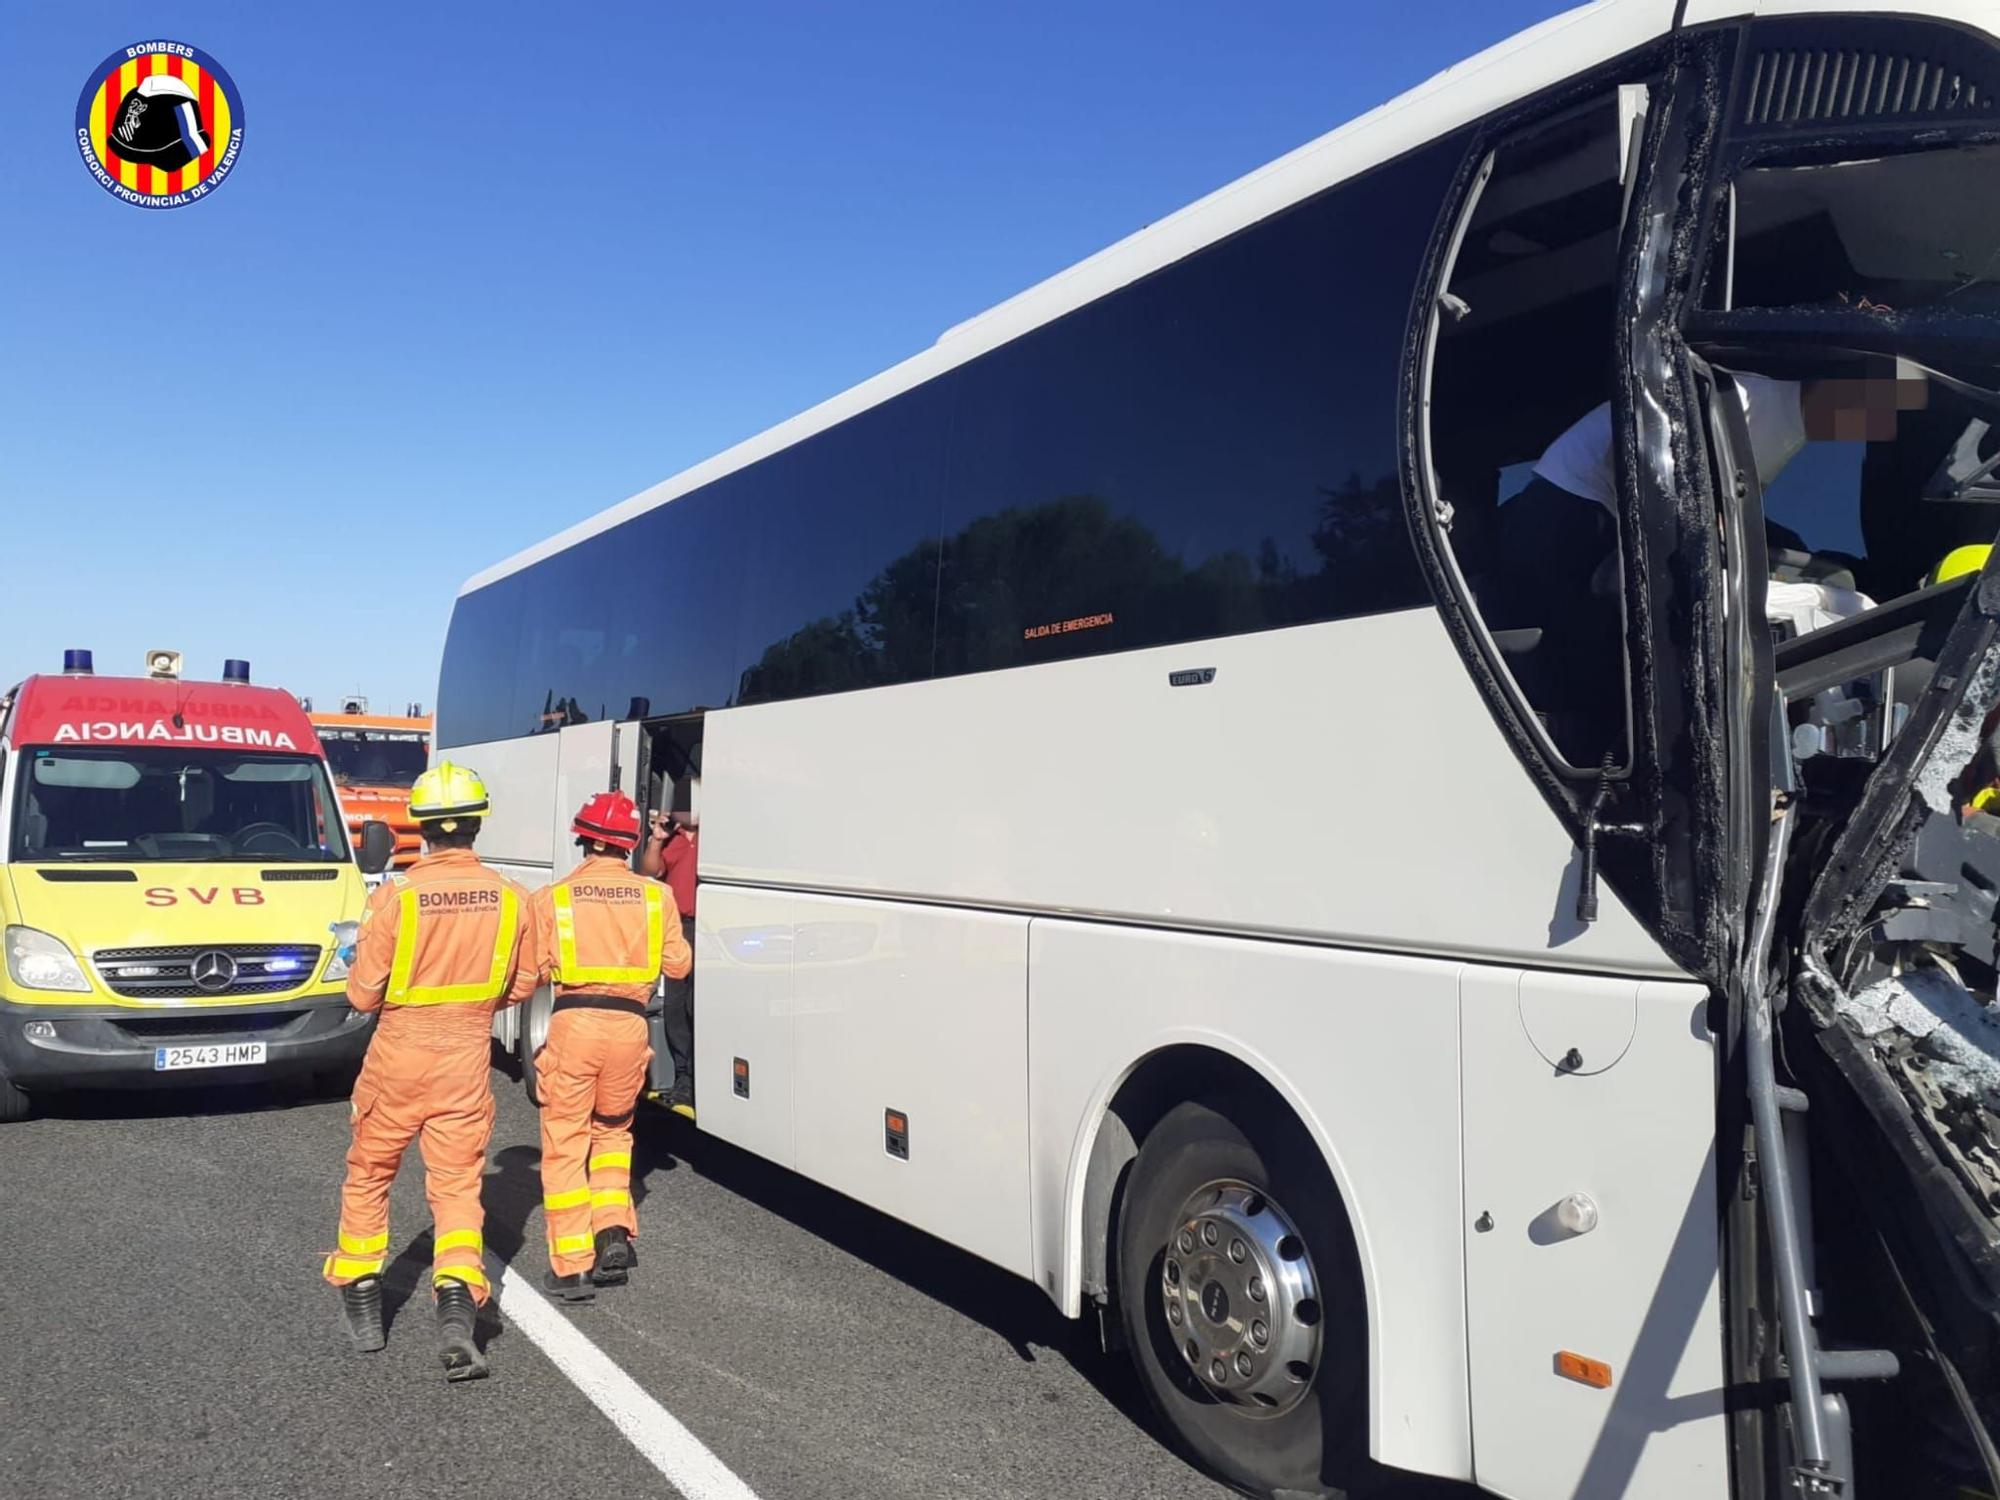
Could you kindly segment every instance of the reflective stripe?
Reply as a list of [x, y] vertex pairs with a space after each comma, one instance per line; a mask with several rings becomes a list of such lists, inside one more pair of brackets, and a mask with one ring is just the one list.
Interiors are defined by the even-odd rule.
[[588, 1163], [588, 1170], [593, 1173], [602, 1169], [613, 1168], [631, 1169], [631, 1156], [629, 1152], [608, 1152], [590, 1157]]
[[593, 1249], [595, 1241], [593, 1234], [585, 1234], [566, 1236], [556, 1239], [553, 1245], [554, 1254], [559, 1256], [579, 1253]]
[[399, 893], [400, 921], [385, 997], [388, 1003], [410, 1006], [479, 1002], [497, 999], [506, 989], [508, 971], [514, 952], [519, 915], [517, 895], [510, 887], [501, 887], [501, 916], [489, 975], [485, 980], [451, 985], [411, 985], [418, 938], [419, 890], [410, 886]]
[[546, 1212], [555, 1212], [584, 1205], [590, 1201], [591, 1191], [587, 1186], [544, 1198], [544, 1207]]
[[335, 1255], [327, 1257], [322, 1271], [327, 1276], [361, 1277], [380, 1273], [385, 1261], [380, 1257], [369, 1259]]
[[433, 1276], [433, 1285], [446, 1280], [457, 1280], [468, 1285], [484, 1288], [489, 1284], [482, 1270], [469, 1267], [455, 1266], [445, 1267], [434, 1267]]
[[593, 1207], [620, 1206], [631, 1204], [632, 1198], [628, 1191], [620, 1189], [612, 1189], [592, 1192], [591, 1202]]
[[450, 1232], [438, 1237], [434, 1243], [434, 1258], [454, 1249], [469, 1248], [477, 1252], [483, 1253], [483, 1240], [481, 1230], [459, 1230]]
[[385, 1251], [389, 1242], [389, 1236], [386, 1231], [372, 1236], [356, 1236], [342, 1230], [338, 1236], [340, 1250], [348, 1255], [362, 1256]]
[[558, 950], [557, 980], [566, 986], [609, 983], [649, 983], [660, 976], [664, 941], [664, 888], [651, 881], [644, 888], [649, 963], [639, 967], [585, 966], [578, 961], [572, 893], [567, 883], [551, 886]]

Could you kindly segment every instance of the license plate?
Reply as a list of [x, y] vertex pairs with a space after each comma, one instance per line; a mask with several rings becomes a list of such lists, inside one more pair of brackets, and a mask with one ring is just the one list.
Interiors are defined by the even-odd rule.
[[155, 1051], [154, 1070], [161, 1071], [262, 1064], [266, 1059], [266, 1042], [170, 1046], [157, 1047]]

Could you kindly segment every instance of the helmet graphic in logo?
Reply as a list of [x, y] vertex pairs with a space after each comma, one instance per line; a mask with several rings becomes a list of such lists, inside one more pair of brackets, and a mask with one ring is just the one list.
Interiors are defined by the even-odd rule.
[[111, 151], [125, 160], [173, 173], [201, 157], [210, 147], [197, 93], [182, 79], [169, 75], [147, 76], [125, 94], [116, 111], [116, 123], [109, 142]]
[[206, 197], [230, 175], [241, 151], [244, 131], [244, 102], [226, 71], [202, 50], [175, 41], [148, 41], [121, 49], [104, 60], [88, 77], [79, 95], [74, 124], [76, 145], [88, 171], [103, 189], [126, 203], [145, 208], [175, 208]]

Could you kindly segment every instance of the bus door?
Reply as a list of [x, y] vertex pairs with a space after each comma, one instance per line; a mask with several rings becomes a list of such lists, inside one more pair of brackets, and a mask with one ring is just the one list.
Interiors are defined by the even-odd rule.
[[687, 802], [689, 779], [700, 776], [704, 717], [700, 712], [626, 726], [635, 732], [636, 743], [630, 765], [628, 792], [638, 805], [643, 823], [653, 811], [670, 813]]
[[[689, 807], [692, 795], [691, 779], [700, 773], [703, 715], [699, 713], [620, 725], [619, 762], [624, 788], [637, 802], [642, 830], [656, 811], [669, 816]], [[651, 1017], [653, 1057], [648, 1087], [664, 1097], [674, 1086], [676, 1066], [667, 1043], [661, 1006]], [[629, 749], [624, 736], [630, 732]]]

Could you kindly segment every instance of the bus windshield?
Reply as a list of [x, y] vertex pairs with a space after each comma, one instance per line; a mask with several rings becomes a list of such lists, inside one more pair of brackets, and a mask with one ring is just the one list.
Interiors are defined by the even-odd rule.
[[317, 731], [337, 784], [344, 786], [411, 787], [428, 762], [425, 735], [419, 731], [393, 731], [358, 729], [333, 729], [322, 726]]
[[10, 857], [16, 861], [344, 862], [350, 857], [343, 821], [321, 762], [305, 756], [212, 753], [160, 747], [30, 750], [22, 755]]

